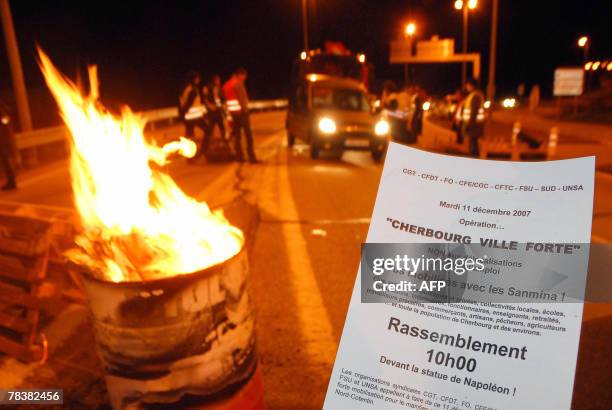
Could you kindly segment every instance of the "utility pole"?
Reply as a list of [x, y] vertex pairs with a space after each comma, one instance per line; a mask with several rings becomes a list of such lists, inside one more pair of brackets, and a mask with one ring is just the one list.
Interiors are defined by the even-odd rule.
[[9, 0], [0, 0], [0, 11], [5, 40], [15, 96], [21, 132], [32, 130], [32, 123], [22, 67], [9, 3]]
[[309, 51], [308, 30], [308, 0], [302, 0], [302, 15], [303, 33], [304, 51], [308, 52]]
[[[463, 24], [462, 47], [462, 52], [464, 55], [467, 54], [468, 32], [468, 7], [465, 3], [462, 9], [463, 15]], [[462, 87], [466, 83], [467, 77], [467, 65], [464, 60], [462, 63]]]
[[495, 81], [496, 59], [497, 42], [498, 20], [498, 0], [492, 0], [492, 7], [491, 30], [490, 36], [489, 71], [487, 89], [487, 98], [491, 105], [489, 110], [488, 121], [492, 121], [493, 109], [494, 104], [493, 103], [495, 95]]

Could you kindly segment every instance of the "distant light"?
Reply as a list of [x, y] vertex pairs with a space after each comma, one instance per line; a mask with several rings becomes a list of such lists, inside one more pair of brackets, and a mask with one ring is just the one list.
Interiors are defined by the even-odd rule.
[[468, 8], [471, 9], [475, 9], [477, 7], [478, 1], [476, 0], [468, 0]]
[[379, 99], [375, 100], [373, 104], [375, 108], [377, 108], [381, 107], [381, 101], [382, 100]]
[[308, 77], [309, 80], [315, 82], [313, 81], [317, 81], [318, 77], [317, 74], [310, 74]]
[[484, 107], [485, 109], [489, 109], [491, 106], [491, 102], [490, 100], [486, 100], [484, 103]]
[[592, 70], [594, 71], [598, 70], [599, 67], [601, 63], [599, 62], [601, 61], [598, 61], [594, 62], [592, 66]]
[[431, 105], [431, 103], [429, 101], [425, 101], [422, 105], [423, 112], [424, 111], [428, 111], [430, 109]]
[[454, 3], [454, 5], [455, 9], [460, 10], [463, 8], [463, 1], [461, 0], [456, 0]]
[[405, 32], [407, 36], [412, 36], [414, 35], [416, 31], [416, 27], [415, 23], [411, 22], [410, 22], [406, 25], [405, 30]]
[[300, 59], [302, 60], [306, 60], [307, 56], [307, 55], [306, 51], [302, 51], [300, 55]]
[[584, 68], [586, 71], [590, 71], [593, 63], [589, 61], [590, 62], [585, 63]]
[[358, 61], [361, 63], [365, 63], [366, 59], [366, 58], [365, 54], [358, 54]]
[[502, 106], [505, 108], [509, 108], [507, 109], [514, 108], [516, 105], [516, 99], [514, 98], [506, 98], [502, 101]]
[[608, 64], [607, 67], [607, 71], [612, 71], [612, 63], [610, 64]]
[[579, 47], [585, 47], [585, 46], [588, 42], [588, 38], [587, 36], [583, 36], [579, 38], [577, 43]]

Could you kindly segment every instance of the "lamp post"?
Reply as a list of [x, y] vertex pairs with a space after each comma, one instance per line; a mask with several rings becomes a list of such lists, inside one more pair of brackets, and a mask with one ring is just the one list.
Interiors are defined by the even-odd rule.
[[[454, 9], [462, 11], [463, 22], [462, 27], [462, 53], [467, 55], [468, 33], [468, 16], [469, 10], [472, 10], [476, 8], [479, 0], [456, 0], [454, 3]], [[462, 85], [465, 84], [467, 77], [467, 69], [466, 62], [462, 62]]]
[[[583, 65], [585, 68], [588, 60], [590, 42], [591, 42], [589, 37], [585, 35], [580, 37], [577, 41], [578, 46], [583, 49]], [[585, 94], [587, 94], [589, 90], [590, 81], [589, 80], [589, 69], [586, 69], [585, 82]]]
[[[487, 88], [487, 98], [491, 105], [495, 97], [495, 80], [496, 60], [497, 42], [498, 20], [498, 14], [499, 4], [498, 0], [493, 0], [493, 4], [491, 22], [489, 65], [489, 72]], [[492, 121], [493, 109], [490, 109], [487, 119], [489, 123]]]
[[302, 14], [303, 36], [303, 40], [304, 50], [307, 54], [309, 50], [309, 43], [308, 39], [309, 35], [308, 30], [308, 5], [307, 0], [302, 0], [301, 4], [302, 6]]
[[578, 46], [582, 48], [583, 50], [583, 63], [587, 63], [586, 62], [588, 58], [589, 50], [590, 40], [588, 36], [583, 36], [579, 38], [577, 42]]
[[6, 46], [13, 84], [21, 132], [32, 130], [32, 123], [27, 94], [20, 56], [15, 33], [9, 2], [9, 0], [0, 0], [0, 15], [4, 32]]
[[[416, 32], [416, 25], [413, 21], [406, 24], [404, 31], [408, 44], [408, 50], [409, 57], [412, 57], [412, 44], [413, 38]], [[404, 83], [407, 84], [408, 80], [408, 66], [407, 62], [404, 66]]]

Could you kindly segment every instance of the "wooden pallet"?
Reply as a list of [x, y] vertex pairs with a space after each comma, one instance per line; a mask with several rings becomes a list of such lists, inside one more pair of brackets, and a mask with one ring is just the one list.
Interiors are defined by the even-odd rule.
[[45, 352], [38, 341], [38, 326], [41, 309], [45, 308], [48, 299], [51, 295], [52, 287], [44, 285], [48, 261], [52, 223], [45, 220], [11, 214], [0, 213], [0, 352], [6, 353], [25, 361], [41, 360]]

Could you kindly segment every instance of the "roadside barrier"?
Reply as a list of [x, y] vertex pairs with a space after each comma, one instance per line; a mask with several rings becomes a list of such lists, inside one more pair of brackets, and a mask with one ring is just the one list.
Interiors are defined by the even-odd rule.
[[[17, 150], [23, 150], [68, 140], [69, 136], [68, 131], [65, 126], [56, 126], [25, 132], [15, 134], [15, 144]], [[141, 112], [142, 116], [147, 119], [147, 123], [154, 128], [156, 123], [166, 121], [170, 123], [177, 119], [179, 115], [177, 107], [165, 107]], [[273, 100], [254, 100], [249, 103], [249, 110], [253, 112], [279, 110], [286, 109], [288, 105], [288, 101], [283, 99], [277, 99]]]

